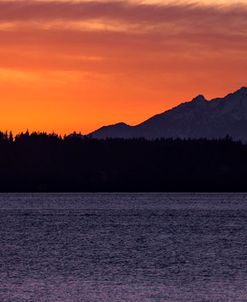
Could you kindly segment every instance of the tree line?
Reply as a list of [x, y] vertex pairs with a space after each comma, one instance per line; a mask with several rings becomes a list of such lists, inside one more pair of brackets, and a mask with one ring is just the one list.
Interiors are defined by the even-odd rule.
[[14, 137], [11, 133], [0, 132], [0, 192], [73, 192], [120, 191], [124, 192], [143, 191], [205, 191], [209, 192], [218, 191], [247, 191], [247, 145], [240, 142], [234, 142], [228, 137], [222, 140], [192, 139], [158, 139], [153, 141], [142, 139], [111, 139], [99, 140], [76, 133], [62, 137], [56, 134], [39, 133], [35, 132], [31, 133], [27, 132], [18, 134]]

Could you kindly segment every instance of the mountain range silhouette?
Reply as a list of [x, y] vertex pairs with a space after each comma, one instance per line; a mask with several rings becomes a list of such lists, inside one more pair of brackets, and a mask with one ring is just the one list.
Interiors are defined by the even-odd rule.
[[114, 125], [105, 126], [89, 134], [94, 138], [104, 139], [107, 138], [138, 138], [142, 137], [147, 139], [168, 138], [180, 138], [185, 139], [189, 138], [196, 139], [200, 138], [215, 139], [219, 139], [228, 136], [232, 137], [232, 139], [247, 142], [247, 87], [243, 87], [233, 93], [231, 93], [222, 98], [215, 98], [211, 100], [207, 100], [203, 95], [199, 95], [190, 101], [181, 104], [169, 110], [154, 116], [147, 120], [135, 126], [131, 126], [124, 123], [118, 123]]

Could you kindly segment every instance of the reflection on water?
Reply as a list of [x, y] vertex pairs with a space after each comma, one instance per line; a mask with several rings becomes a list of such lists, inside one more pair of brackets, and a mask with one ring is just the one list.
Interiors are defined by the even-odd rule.
[[230, 301], [247, 301], [247, 195], [243, 194], [1, 194], [0, 199], [0, 301], [5, 302], [43, 301], [58, 302], [104, 302], [175, 301], [199, 302]]

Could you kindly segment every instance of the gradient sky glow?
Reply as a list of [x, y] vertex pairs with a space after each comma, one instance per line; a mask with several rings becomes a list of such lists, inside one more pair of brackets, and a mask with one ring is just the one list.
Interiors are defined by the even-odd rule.
[[12, 130], [16, 132], [27, 129], [68, 133], [74, 130], [85, 133], [103, 125], [123, 121], [134, 124], [202, 93], [208, 98], [222, 95], [247, 85], [247, 0], [238, 1], [222, 0], [204, 0], [199, 2], [150, 0], [142, 1], [134, 0], [128, 1], [104, 0], [88, 1], [56, 0], [0, 0], [0, 80], [1, 102], [1, 130]]

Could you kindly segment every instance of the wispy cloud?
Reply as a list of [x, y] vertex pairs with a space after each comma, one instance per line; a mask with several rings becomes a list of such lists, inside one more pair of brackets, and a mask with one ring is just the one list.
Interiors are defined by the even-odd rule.
[[20, 0], [16, 1], [0, 1], [0, 38], [3, 43], [16, 43], [28, 45], [53, 44], [64, 44], [65, 48], [79, 46], [84, 46], [88, 43], [94, 45], [109, 43], [113, 46], [130, 46], [134, 50], [139, 46], [148, 46], [147, 50], [160, 48], [171, 50], [181, 44], [178, 50], [183, 50], [185, 44], [198, 47], [204, 47], [214, 49], [220, 46], [230, 50], [236, 48], [240, 50], [246, 48], [247, 24], [247, 5], [232, 5], [224, 7], [182, 3], [158, 4], [123, 1], [41, 1]]
[[180, 3], [182, 2], [165, 4], [132, 2], [126, 1], [82, 1], [32, 1], [28, 0], [8, 1], [4, 0], [0, 2], [0, 22], [21, 21], [49, 21], [53, 20], [76, 21], [80, 21], [93, 19], [108, 20], [115, 20], [134, 23], [134, 24], [145, 23], [159, 24], [174, 21], [184, 21], [199, 22], [199, 23], [210, 20], [221, 20], [228, 17], [230, 21], [237, 17], [241, 21], [246, 20], [247, 9], [244, 4], [234, 4], [226, 6], [211, 5], [207, 6], [198, 4]]

